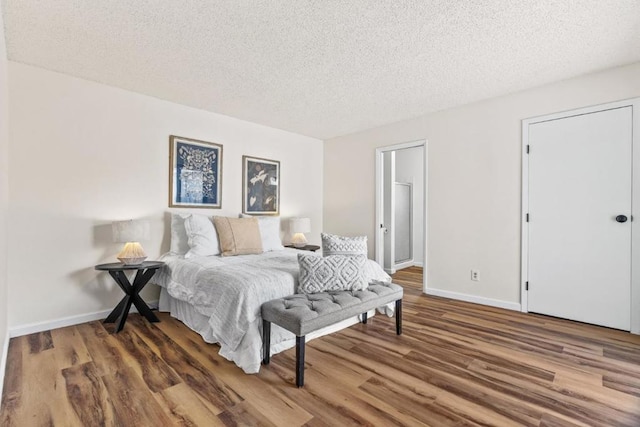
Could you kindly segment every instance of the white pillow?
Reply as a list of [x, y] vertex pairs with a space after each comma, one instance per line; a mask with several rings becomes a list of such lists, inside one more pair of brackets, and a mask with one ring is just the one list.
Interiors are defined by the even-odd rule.
[[189, 250], [188, 237], [186, 232], [184, 223], [186, 218], [192, 214], [181, 214], [171, 213], [171, 233], [170, 252], [177, 255], [185, 255]]
[[299, 253], [298, 260], [300, 271], [299, 278], [298, 293], [310, 294], [314, 293], [330, 291], [350, 290], [354, 291], [368, 288], [368, 283], [365, 278], [363, 272], [367, 259], [365, 255], [355, 255], [351, 256], [343, 255], [335, 255], [324, 257], [308, 254]]
[[185, 254], [185, 258], [189, 258], [199, 256], [205, 256], [218, 255], [220, 250], [217, 233], [211, 218], [203, 215], [193, 214], [185, 219], [184, 224], [187, 236], [188, 236], [189, 251]]
[[391, 282], [392, 280], [391, 276], [388, 275], [378, 263], [373, 260], [367, 260], [363, 272], [364, 277], [367, 283], [378, 282]]
[[280, 235], [280, 216], [256, 216], [241, 214], [240, 217], [243, 218], [253, 217], [258, 219], [258, 223], [260, 232], [263, 250], [265, 252], [284, 249]]

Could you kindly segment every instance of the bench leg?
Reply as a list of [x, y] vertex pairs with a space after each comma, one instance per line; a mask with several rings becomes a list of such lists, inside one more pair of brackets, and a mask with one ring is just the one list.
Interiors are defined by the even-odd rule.
[[297, 387], [303, 387], [304, 383], [304, 369], [305, 361], [304, 363], [305, 355], [305, 335], [300, 337], [296, 337], [296, 383]]
[[263, 364], [267, 366], [270, 362], [270, 341], [271, 323], [263, 319]]
[[368, 313], [366, 312], [362, 314], [362, 322], [363, 324], [367, 324], [368, 318]]
[[402, 299], [400, 299], [395, 302], [396, 330], [397, 335], [401, 335], [402, 333]]

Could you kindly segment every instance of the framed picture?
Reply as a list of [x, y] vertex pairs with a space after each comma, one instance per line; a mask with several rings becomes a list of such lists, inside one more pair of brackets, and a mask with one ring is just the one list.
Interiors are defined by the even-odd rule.
[[243, 156], [243, 213], [257, 215], [279, 215], [279, 203], [280, 193], [279, 188], [280, 162], [266, 159]]
[[169, 207], [221, 208], [222, 170], [222, 145], [170, 135], [170, 160]]

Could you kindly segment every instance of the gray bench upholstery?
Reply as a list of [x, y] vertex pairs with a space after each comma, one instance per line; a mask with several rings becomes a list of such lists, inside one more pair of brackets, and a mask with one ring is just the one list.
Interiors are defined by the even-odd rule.
[[305, 336], [314, 331], [360, 314], [362, 315], [362, 323], [367, 323], [367, 312], [395, 301], [396, 332], [399, 336], [402, 331], [402, 324], [401, 320], [403, 288], [396, 284], [390, 283], [376, 282], [364, 290], [352, 291], [336, 291], [311, 294], [296, 294], [264, 303], [261, 309], [263, 321], [263, 363], [268, 364], [270, 360], [270, 338], [271, 322], [276, 324], [296, 335], [296, 383], [298, 387], [302, 387], [304, 382], [304, 356]]

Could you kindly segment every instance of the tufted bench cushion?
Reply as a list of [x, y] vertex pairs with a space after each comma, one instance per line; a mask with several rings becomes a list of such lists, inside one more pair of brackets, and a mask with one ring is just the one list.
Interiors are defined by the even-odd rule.
[[336, 291], [311, 294], [296, 294], [267, 302], [262, 305], [262, 319], [274, 323], [293, 333], [297, 336], [303, 336], [319, 329], [398, 300], [403, 297], [403, 288], [397, 284], [381, 282], [369, 285], [367, 289], [356, 291]]
[[295, 334], [297, 338], [296, 352], [297, 366], [296, 381], [299, 388], [303, 385], [304, 355], [304, 339], [307, 334], [362, 313], [363, 323], [367, 322], [366, 312], [395, 301], [396, 313], [396, 334], [401, 335], [401, 303], [403, 295], [403, 288], [397, 284], [382, 282], [376, 282], [369, 285], [367, 289], [354, 291], [334, 291], [311, 294], [296, 294], [266, 302], [262, 305], [261, 310], [263, 321], [263, 344], [264, 356], [263, 363], [268, 365], [270, 356], [270, 324], [274, 323]]

